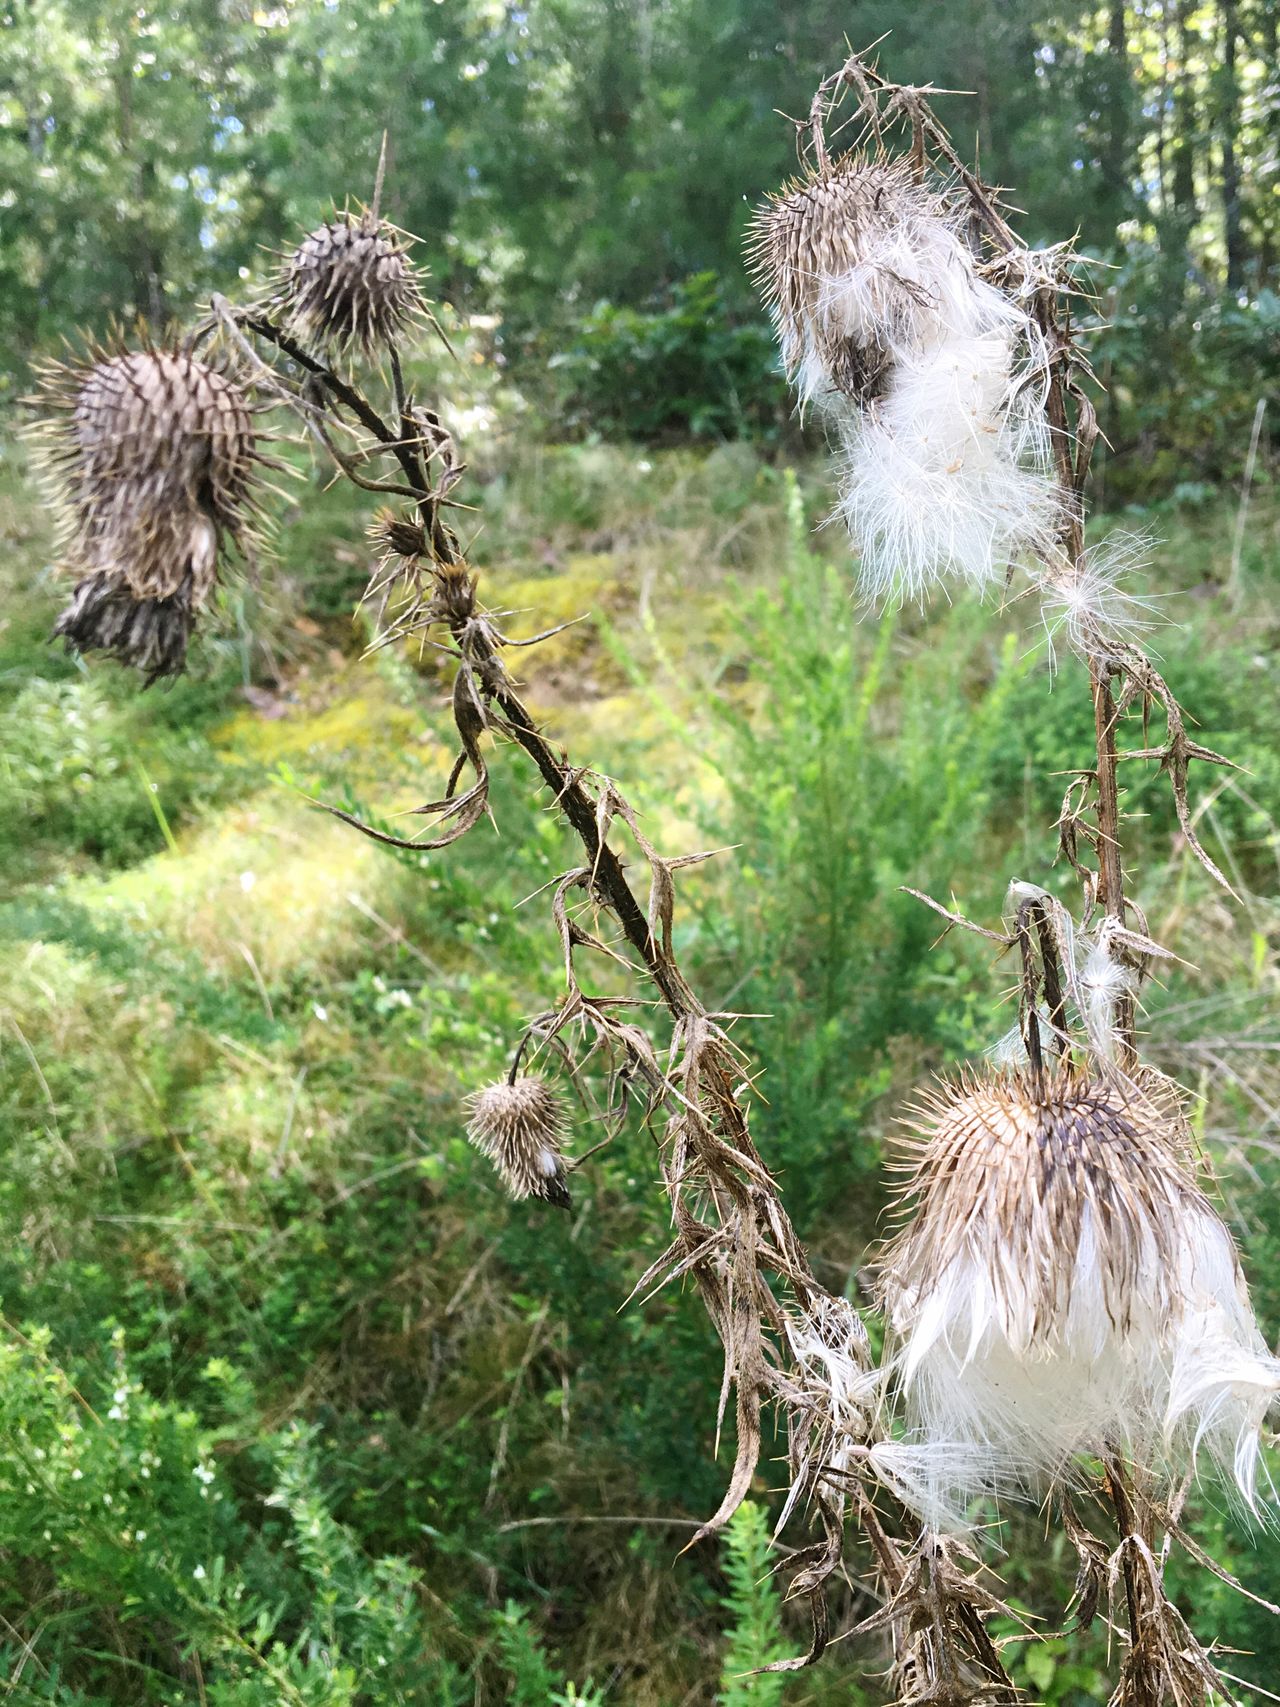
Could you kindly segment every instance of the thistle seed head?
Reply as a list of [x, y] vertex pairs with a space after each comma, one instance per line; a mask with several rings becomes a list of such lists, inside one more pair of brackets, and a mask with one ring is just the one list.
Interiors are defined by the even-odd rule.
[[476, 614], [478, 576], [462, 561], [449, 564], [439, 564], [435, 567], [432, 594], [432, 607], [436, 620], [442, 620], [451, 624], [467, 622]]
[[55, 628], [74, 650], [102, 649], [153, 677], [181, 672], [191, 628], [216, 582], [217, 561], [227, 545], [247, 545], [257, 512], [257, 469], [262, 460], [252, 407], [233, 377], [179, 349], [149, 347], [134, 351], [91, 349], [83, 358], [42, 368], [35, 402], [43, 414], [36, 431], [60, 516], [65, 565], [78, 576], [77, 592]]
[[327, 223], [312, 230], [285, 263], [281, 283], [292, 323], [314, 338], [343, 347], [356, 344], [368, 355], [397, 342], [406, 329], [426, 308], [418, 272], [409, 257], [400, 232], [367, 209], [357, 215], [344, 210]]
[[572, 1205], [565, 1181], [565, 1159], [561, 1149], [568, 1122], [558, 1093], [538, 1074], [528, 1074], [512, 1081], [502, 1079], [469, 1096], [467, 1135], [472, 1144], [493, 1163], [513, 1200], [535, 1197], [566, 1209]]
[[972, 1078], [944, 1087], [925, 1104], [907, 1191], [912, 1218], [881, 1256], [880, 1285], [893, 1336], [892, 1378], [905, 1402], [919, 1509], [932, 1522], [965, 1523], [972, 1498], [983, 1493], [1031, 1495], [1072, 1474], [1080, 1457], [1121, 1447], [1154, 1473], [1180, 1478], [1203, 1443], [1245, 1506], [1255, 1508], [1261, 1422], [1280, 1390], [1280, 1362], [1269, 1354], [1256, 1325], [1230, 1234], [1195, 1181], [1191, 1140], [1180, 1098], [1164, 1078], [1144, 1071], [1131, 1080], [1063, 1068], [1046, 1076], [1023, 1070]]
[[1146, 1282], [1163, 1286], [1181, 1201], [1196, 1197], [1188, 1132], [1181, 1110], [1164, 1080], [1149, 1075], [1137, 1089], [1066, 1070], [1041, 1081], [1028, 1069], [968, 1078], [926, 1097], [907, 1194], [915, 1209], [911, 1222], [885, 1254], [886, 1269], [898, 1286], [917, 1284], [981, 1242], [993, 1260], [992, 1297], [1011, 1343], [1023, 1349], [1055, 1332], [1069, 1304], [1075, 1263], [1087, 1222], [1102, 1271], [1108, 1313], [1123, 1325], [1131, 1305], [1139, 1268], [1154, 1239], [1160, 1270]]
[[805, 401], [824, 396], [864, 406], [885, 394], [895, 364], [949, 338], [980, 335], [1023, 318], [1001, 294], [977, 279], [972, 255], [956, 230], [957, 212], [945, 196], [915, 179], [907, 160], [880, 160], [849, 152], [820, 173], [787, 186], [758, 209], [748, 237], [748, 262], [774, 318], [786, 371]]
[[847, 336], [822, 306], [833, 281], [851, 274], [902, 217], [912, 186], [902, 166], [846, 155], [824, 172], [792, 184], [770, 197], [757, 211], [748, 234], [748, 264], [776, 323], [785, 369], [808, 400], [822, 382], [810, 369], [816, 366], [827, 385], [862, 404], [880, 395], [892, 358], [887, 341], [870, 325], [862, 328], [863, 336]]

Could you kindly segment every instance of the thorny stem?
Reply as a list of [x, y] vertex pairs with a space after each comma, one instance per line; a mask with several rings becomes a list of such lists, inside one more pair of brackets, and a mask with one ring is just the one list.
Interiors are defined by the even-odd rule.
[[[1098, 427], [1092, 405], [1077, 384], [1069, 302], [1060, 312], [1055, 291], [1044, 287], [1036, 293], [1033, 312], [1047, 355], [1045, 408], [1059, 487], [1064, 498], [1058, 542], [1068, 575], [1082, 575], [1085, 555], [1083, 495]], [[932, 91], [893, 85], [855, 53], [817, 89], [810, 111], [808, 129], [816, 168], [824, 171], [829, 161], [824, 132], [825, 117], [843, 89], [851, 87], [877, 139], [884, 119], [900, 114], [911, 124], [916, 152], [926, 142], [960, 180], [979, 222], [997, 252], [1009, 255], [1025, 247], [1000, 213], [993, 195], [957, 153], [924, 97]], [[1085, 899], [1122, 927], [1127, 917], [1122, 850], [1122, 820], [1119, 799], [1116, 729], [1119, 713], [1111, 685], [1114, 667], [1101, 646], [1091, 648], [1088, 663], [1096, 736], [1095, 792], [1097, 869], [1095, 888]], [[1123, 991], [1116, 1000], [1115, 1020], [1123, 1069], [1136, 1066], [1135, 1029], [1136, 999], [1131, 991]], [[1073, 424], [1067, 397], [1076, 405]]]
[[[510, 687], [495, 685], [492, 694], [515, 741], [530, 757], [580, 840], [592, 865], [594, 885], [616, 915], [629, 943], [637, 951], [674, 1018], [680, 1019], [705, 1012], [681, 977], [657, 948], [644, 913], [626, 879], [620, 858], [598, 832], [594, 804], [575, 771], [546, 741], [526, 707]], [[267, 317], [237, 310], [218, 298], [214, 310], [226, 312], [239, 325], [276, 346], [344, 404], [385, 451], [395, 456], [408, 480], [431, 538], [434, 559], [447, 566], [460, 561], [456, 542], [439, 521], [439, 506], [427, 485], [419, 445], [393, 432], [360, 392]], [[407, 416], [399, 360], [394, 361], [398, 409]], [[482, 647], [475, 661], [482, 667], [498, 656], [491, 646], [486, 657]], [[429, 426], [439, 426], [435, 413], [423, 411]], [[454, 639], [461, 644], [461, 627], [455, 627]]]
[[1121, 1546], [1124, 1550], [1122, 1567], [1131, 1645], [1129, 1663], [1132, 1695], [1126, 1707], [1161, 1707], [1162, 1692], [1158, 1675], [1147, 1656], [1143, 1633], [1142, 1592], [1135, 1567], [1133, 1543], [1137, 1539], [1150, 1540], [1149, 1536], [1140, 1536], [1133, 1504], [1130, 1499], [1123, 1462], [1116, 1456], [1104, 1460], [1106, 1488], [1114, 1509]]
[[[476, 735], [485, 727], [512, 740], [526, 753], [585, 851], [587, 867], [565, 875], [611, 913], [674, 1020], [673, 1046], [684, 1056], [679, 1067], [660, 1067], [649, 1043], [635, 1028], [614, 1027], [632, 1069], [671, 1118], [660, 1168], [674, 1223], [675, 1241], [636, 1287], [639, 1292], [660, 1276], [692, 1275], [723, 1344], [726, 1367], [722, 1399], [736, 1388], [737, 1460], [720, 1509], [695, 1534], [695, 1540], [718, 1532], [745, 1496], [761, 1452], [761, 1409], [770, 1400], [788, 1408], [801, 1445], [792, 1447], [792, 1469], [820, 1518], [824, 1538], [799, 1552], [792, 1593], [809, 1597], [814, 1635], [808, 1655], [779, 1664], [786, 1671], [816, 1660], [828, 1640], [824, 1585], [840, 1561], [847, 1504], [825, 1489], [822, 1451], [808, 1446], [811, 1403], [788, 1361], [789, 1303], [803, 1314], [839, 1305], [818, 1282], [748, 1128], [749, 1072], [677, 967], [669, 943], [672, 862], [659, 859], [613, 786], [576, 767], [546, 739], [512, 685], [499, 654], [506, 641], [486, 617], [476, 618], [442, 596], [447, 579], [468, 578], [460, 550], [440, 511], [460, 470], [450, 436], [433, 413], [407, 398], [398, 363], [392, 369], [398, 432], [386, 423], [361, 392], [261, 312], [234, 309], [220, 298], [214, 311], [237, 329], [271, 343], [308, 378], [280, 388], [304, 416], [316, 413], [305, 386], [321, 388], [369, 434], [376, 452], [395, 458], [417, 507], [440, 593], [435, 620], [447, 621], [460, 663], [454, 708], [464, 749], [443, 800], [424, 810], [451, 813], [463, 762], [470, 761], [479, 779], [447, 840], [464, 832], [485, 808], [487, 779]], [[976, 1668], [986, 1699], [1017, 1699], [985, 1623], [997, 1606], [941, 1553], [933, 1565], [887, 1531], [865, 1490], [857, 1488], [852, 1505], [894, 1599], [883, 1615], [905, 1666], [917, 1655], [926, 1681], [919, 1698]], [[653, 873], [649, 913], [642, 906], [606, 833], [615, 810], [628, 823]], [[607, 946], [564, 926], [571, 1002], [591, 1007], [576, 983], [571, 958], [574, 942]], [[910, 1586], [923, 1570], [934, 1586], [922, 1600]], [[337, 813], [385, 842], [406, 844]], [[445, 470], [434, 490], [430, 472], [437, 458]]]
[[500, 687], [492, 693], [515, 741], [531, 758], [564, 815], [582, 843], [593, 870], [593, 884], [617, 918], [629, 943], [640, 957], [674, 1019], [682, 1019], [706, 1012], [678, 971], [660, 951], [644, 913], [625, 876], [622, 862], [607, 840], [601, 840], [596, 823], [595, 805], [579, 780], [581, 773], [569, 765], [564, 755], [558, 756], [540, 732], [527, 708], [512, 690]]
[[[1191, 748], [1184, 735], [1182, 712], [1144, 655], [1133, 646], [1113, 647], [1097, 627], [1090, 627], [1085, 644], [1094, 716], [1096, 759], [1093, 774], [1097, 873], [1089, 874], [1071, 858], [1084, 883], [1086, 921], [1095, 908], [1124, 933], [1130, 905], [1125, 896], [1116, 724], [1133, 693], [1161, 704], [1168, 719], [1168, 746], [1142, 756], [1160, 757], [1171, 776], [1179, 821], [1195, 853], [1210, 874], [1225, 882], [1194, 836], [1185, 797], [1186, 760], [1190, 755], [1221, 763], [1220, 755]], [[1062, 505], [1057, 544], [1061, 561], [1044, 560], [1047, 577], [1079, 582], [1086, 573], [1083, 492], [1098, 431], [1094, 409], [1076, 376], [1084, 367], [1073, 345], [1069, 297], [1061, 306], [1056, 281], [1048, 281], [1036, 291], [1031, 308], [1045, 351], [1045, 411]], [[838, 72], [824, 81], [813, 100], [807, 125], [815, 169], [823, 173], [830, 163], [823, 130], [826, 116], [843, 89], [853, 89], [869, 131], [880, 144], [884, 122], [898, 116], [910, 125], [918, 170], [925, 142], [964, 188], [977, 223], [1001, 260], [1026, 251], [998, 210], [993, 196], [957, 154], [926, 102], [926, 91], [890, 84], [855, 53]], [[1154, 1658], [1147, 1628], [1165, 1614], [1159, 1584], [1148, 1585], [1139, 1568], [1140, 1552], [1153, 1558], [1154, 1513], [1147, 1497], [1131, 1498], [1121, 1457], [1114, 1453], [1105, 1460], [1105, 1483], [1119, 1532], [1130, 1646], [1123, 1696], [1126, 1707], [1159, 1707], [1165, 1695], [1165, 1666]], [[1127, 1072], [1137, 1065], [1135, 1038], [1136, 996], [1126, 988], [1115, 999], [1113, 1016], [1118, 1042], [1118, 1065]], [[1192, 1667], [1203, 1700], [1215, 1675], [1206, 1655]], [[1039, 1028], [1032, 984], [1028, 1035], [1039, 1061]], [[1020, 918], [1018, 931], [1027, 954], [1026, 925]], [[1122, 683], [1120, 704], [1113, 692], [1113, 678]], [[1049, 957], [1045, 955], [1046, 995]]]
[[[1090, 659], [1090, 678], [1094, 710], [1097, 751], [1096, 785], [1097, 813], [1098, 902], [1106, 916], [1124, 927], [1126, 914], [1121, 846], [1121, 832], [1115, 732], [1118, 713], [1110, 682], [1110, 672], [1105, 663], [1095, 657]], [[1126, 989], [1116, 999], [1116, 1023], [1120, 1044], [1120, 1066], [1130, 1069], [1138, 1063], [1134, 1037], [1135, 1017], [1135, 996]]]

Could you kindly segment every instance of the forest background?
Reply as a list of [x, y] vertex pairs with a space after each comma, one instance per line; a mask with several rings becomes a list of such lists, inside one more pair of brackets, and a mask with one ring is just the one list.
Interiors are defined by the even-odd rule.
[[[938, 100], [960, 147], [1009, 192], [1032, 244], [1080, 235], [1097, 295], [1079, 306], [1104, 392], [1098, 506], [1160, 540], [1149, 574], [1167, 675], [1213, 746], [1246, 768], [1205, 785], [1198, 824], [1244, 901], [1208, 889], [1158, 788], [1130, 779], [1138, 889], [1158, 937], [1186, 959], [1149, 998], [1146, 1048], [1200, 1095], [1198, 1120], [1272, 1340], [1280, 1329], [1277, 584], [1280, 536], [1272, 437], [1280, 346], [1280, 7], [1271, 0], [1072, 5], [965, 0], [899, 5], [761, 0], [438, 0], [142, 7], [74, 0], [0, 4], [0, 400], [15, 423], [33, 359], [82, 329], [187, 316], [212, 289], [244, 294], [333, 202], [370, 195], [382, 131], [390, 144], [384, 212], [417, 236], [458, 361], [433, 348], [414, 367], [464, 444], [484, 591], [528, 628], [587, 617], [524, 660], [529, 699], [572, 756], [620, 776], [666, 852], [735, 845], [681, 888], [681, 958], [711, 999], [753, 1015], [742, 1034], [767, 1070], [754, 1129], [823, 1278], [858, 1298], [886, 1199], [880, 1168], [897, 1105], [930, 1071], [981, 1053], [1007, 1028], [1009, 972], [897, 891], [915, 883], [993, 922], [1008, 874], [1050, 884], [1061, 773], [1091, 751], [1088, 694], [1023, 606], [860, 615], [846, 542], [820, 525], [829, 502], [819, 433], [796, 422], [740, 254], [749, 210], [796, 167], [791, 124], [844, 49], [880, 37], [889, 74], [971, 92]], [[565, 863], [561, 833], [516, 765], [498, 766], [494, 835], [436, 855], [392, 857], [309, 809], [308, 795], [382, 817], [433, 794], [448, 763], [441, 675], [416, 649], [361, 657], [366, 513], [298, 452], [273, 556], [232, 583], [184, 681], [144, 696], [113, 667], [79, 664], [44, 644], [59, 597], [49, 522], [16, 437], [0, 437], [0, 942], [0, 1690], [15, 1701], [85, 1703], [744, 1703], [877, 1701], [884, 1654], [853, 1641], [786, 1685], [738, 1674], [804, 1638], [766, 1576], [767, 1475], [727, 1545], [674, 1559], [685, 1532], [714, 1507], [731, 1442], [714, 1458], [717, 1352], [696, 1302], [674, 1293], [615, 1314], [664, 1236], [650, 1135], [630, 1130], [577, 1175], [571, 1216], [506, 1203], [462, 1136], [460, 1097], [498, 1072], [525, 1016], [552, 1000], [558, 946], [534, 890]], [[1024, 1646], [1017, 1674], [1033, 1699], [1076, 1704], [1105, 1699], [1106, 1644], [1098, 1636]], [[1263, 1683], [1280, 1675], [1280, 1623], [1203, 1577], [1183, 1603]], [[1058, 1630], [1073, 1571], [1028, 1516], [1001, 1534], [1018, 1603]], [[1195, 1531], [1257, 1594], [1280, 1600], [1278, 1553], [1204, 1489]], [[868, 1610], [852, 1590], [836, 1613], [848, 1625]]]

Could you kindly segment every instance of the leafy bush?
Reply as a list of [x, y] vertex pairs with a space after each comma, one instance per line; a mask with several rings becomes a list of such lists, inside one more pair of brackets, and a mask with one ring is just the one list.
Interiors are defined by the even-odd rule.
[[[1115, 310], [1091, 341], [1091, 359], [1108, 388], [1100, 410], [1101, 425], [1111, 447], [1098, 461], [1107, 504], [1164, 496], [1177, 488], [1210, 487], [1241, 480], [1259, 400], [1274, 397], [1280, 377], [1280, 295], [1264, 288], [1251, 302], [1228, 295], [1209, 295], [1181, 278], [1171, 279], [1157, 257], [1141, 252], [1121, 269], [1114, 287]], [[1262, 442], [1264, 473], [1275, 430], [1274, 418]]]
[[724, 439], [750, 434], [774, 438], [789, 413], [770, 330], [758, 319], [736, 324], [729, 311], [720, 281], [713, 272], [698, 273], [673, 287], [666, 305], [645, 310], [600, 303], [587, 318], [567, 351], [550, 359], [560, 385], [559, 413], [562, 424], [574, 433], [652, 441], [682, 437]]
[[725, 1533], [724, 1569], [730, 1587], [724, 1605], [730, 1621], [717, 1701], [720, 1707], [777, 1707], [783, 1698], [783, 1674], [749, 1675], [753, 1672], [787, 1655], [781, 1632], [780, 1593], [771, 1575], [778, 1562], [769, 1547], [769, 1525], [763, 1508], [748, 1499], [737, 1509]]
[[798, 491], [792, 483], [789, 542], [778, 581], [747, 596], [739, 615], [711, 750], [725, 791], [717, 837], [737, 847], [732, 878], [699, 915], [699, 953], [709, 981], [735, 1009], [769, 1018], [746, 1027], [769, 1070], [757, 1124], [767, 1152], [784, 1173], [792, 1212], [803, 1229], [817, 1209], [858, 1198], [867, 1234], [878, 1204], [875, 1104], [895, 1085], [895, 1058], [911, 1073], [920, 1064], [917, 1039], [928, 1038], [933, 1056], [969, 1053], [994, 1041], [988, 971], [969, 941], [952, 939], [935, 949], [939, 918], [899, 888], [904, 882], [943, 896], [964, 872], [967, 907], [998, 909], [1002, 895], [974, 868], [973, 847], [991, 834], [1009, 785], [992, 777], [993, 761], [1010, 737], [1010, 704], [1037, 667], [1011, 634], [993, 646], [984, 613], [959, 610], [934, 627], [927, 649], [911, 646], [892, 613], [877, 626], [862, 619], [850, 598], [848, 572], [816, 556]]
[[[13, 846], [37, 829], [46, 864], [0, 907], [0, 1287], [11, 1328], [0, 1341], [0, 1675], [16, 1699], [95, 1707], [207, 1700], [214, 1707], [457, 1707], [476, 1698], [662, 1707], [695, 1694], [808, 1707], [873, 1698], [882, 1654], [847, 1641], [808, 1674], [745, 1680], [762, 1658], [804, 1648], [804, 1606], [778, 1606], [757, 1511], [749, 1534], [674, 1561], [669, 1519], [705, 1518], [723, 1489], [713, 1450], [718, 1353], [691, 1288], [615, 1313], [660, 1244], [650, 1136], [626, 1130], [574, 1179], [575, 1216], [553, 1219], [505, 1202], [460, 1130], [459, 1094], [494, 1074], [560, 974], [541, 887], [573, 854], [517, 753], [494, 762], [495, 837], [482, 830], [459, 850], [386, 856], [265, 781], [269, 774], [370, 817], [422, 798], [447, 758], [431, 680], [397, 659], [338, 670], [317, 659], [285, 717], [255, 718], [230, 667], [141, 698], [108, 667], [83, 676], [39, 644], [30, 583], [9, 558], [2, 748], [18, 761], [2, 781]], [[1061, 780], [1039, 775], [1090, 750], [1090, 705], [1067, 673], [1051, 697], [1019, 605], [993, 637], [990, 611], [952, 609], [870, 623], [851, 606], [845, 546], [810, 529], [802, 494], [740, 443], [647, 456], [615, 446], [537, 449], [485, 491], [485, 547], [507, 566], [488, 579], [531, 627], [601, 605], [583, 586], [606, 588], [617, 649], [602, 660], [599, 626], [579, 625], [570, 668], [535, 650], [521, 664], [571, 751], [634, 782], [663, 851], [740, 843], [681, 884], [676, 931], [701, 991], [764, 1019], [736, 1030], [768, 1068], [753, 1123], [822, 1264], [855, 1273], [882, 1200], [874, 1166], [892, 1092], [992, 1040], [1004, 967], [928, 912], [896, 887], [911, 881], [988, 919], [1009, 870], [1048, 882]], [[1280, 799], [1272, 670], [1274, 518], [1260, 503], [1251, 521], [1240, 610], [1188, 601], [1189, 632], [1162, 645], [1168, 674], [1202, 717], [1202, 736], [1252, 772], [1214, 804], [1256, 889], [1257, 966], [1242, 974], [1227, 916], [1208, 916], [1214, 957], [1197, 994], [1226, 985], [1256, 1021], [1275, 976], [1265, 939]], [[1152, 921], [1194, 916], [1205, 894], [1175, 846], [1163, 792], [1130, 774], [1144, 889], [1163, 899]], [[1019, 1605], [1056, 1618], [1075, 1564], [1046, 1550], [1034, 1515], [1008, 1533]], [[1223, 505], [1165, 519], [1180, 582], [1210, 575], [1232, 521]], [[1029, 1646], [1021, 1676], [1037, 1697], [1076, 1707], [1098, 1697], [1077, 1643], [1070, 1654]], [[1264, 1188], [1236, 1174], [1264, 1320], [1276, 1320], [1277, 1232]], [[1199, 1533], [1260, 1594], [1276, 1598], [1274, 1554], [1213, 1517]], [[1201, 1622], [1272, 1663], [1275, 1637], [1225, 1589]], [[284, 568], [303, 581], [326, 538], [318, 523]], [[132, 762], [155, 781], [179, 846], [170, 850]], [[603, 698], [585, 684], [604, 663], [633, 688]], [[1191, 975], [1152, 995], [1153, 1027]], [[1257, 1128], [1243, 1088], [1237, 1129]], [[589, 551], [595, 582], [568, 567]]]

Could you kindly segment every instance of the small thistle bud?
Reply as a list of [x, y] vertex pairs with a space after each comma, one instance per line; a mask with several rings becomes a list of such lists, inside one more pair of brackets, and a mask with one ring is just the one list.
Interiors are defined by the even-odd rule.
[[292, 324], [310, 336], [343, 347], [356, 343], [368, 355], [396, 343], [405, 330], [426, 308], [418, 271], [408, 256], [401, 233], [368, 209], [357, 215], [344, 211], [309, 233], [285, 264], [281, 284]]
[[1256, 1324], [1231, 1237], [1194, 1178], [1191, 1144], [1183, 1111], [1167, 1081], [1146, 1073], [1133, 1083], [1065, 1069], [1043, 1078], [1020, 1070], [946, 1085], [926, 1102], [909, 1189], [913, 1217], [880, 1259], [881, 1288], [894, 1339], [892, 1374], [905, 1402], [915, 1455], [915, 1505], [935, 1525], [963, 1525], [972, 1498], [984, 1493], [1033, 1497], [1074, 1474], [1079, 1458], [1124, 1446], [1149, 1472], [1178, 1480], [1203, 1443], [1244, 1505], [1255, 1510], [1261, 1424], [1280, 1390], [1280, 1361], [1269, 1354]]
[[252, 535], [260, 454], [250, 404], [232, 377], [178, 349], [93, 350], [81, 361], [45, 366], [34, 402], [45, 414], [37, 430], [61, 517], [65, 564], [79, 579], [73, 598], [54, 629], [75, 651], [102, 650], [143, 671], [149, 680], [181, 672], [195, 619], [215, 586], [219, 556], [228, 543], [243, 547]]
[[568, 1126], [563, 1106], [555, 1090], [539, 1075], [529, 1074], [514, 1080], [501, 1079], [467, 1098], [469, 1117], [466, 1134], [473, 1145], [493, 1163], [513, 1199], [539, 1198], [565, 1209], [572, 1205], [565, 1181], [565, 1161], [561, 1147]]
[[452, 623], [465, 623], [475, 614], [478, 577], [464, 562], [437, 565], [434, 575], [432, 605], [437, 619]]
[[415, 518], [400, 516], [387, 507], [376, 514], [368, 530], [368, 537], [384, 561], [396, 556], [410, 562], [422, 556], [429, 549], [425, 531]]

